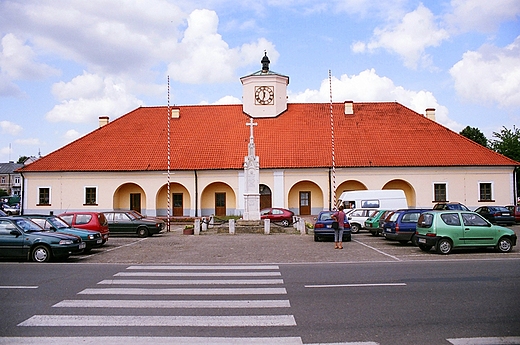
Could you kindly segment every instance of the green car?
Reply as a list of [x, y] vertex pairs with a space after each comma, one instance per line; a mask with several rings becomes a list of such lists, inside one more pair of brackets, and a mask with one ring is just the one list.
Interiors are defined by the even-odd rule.
[[136, 235], [140, 237], [146, 237], [161, 233], [165, 228], [165, 224], [163, 220], [156, 218], [143, 218], [143, 216], [132, 211], [113, 211], [109, 212], [102, 212], [107, 219], [110, 235]]
[[468, 247], [494, 247], [497, 251], [505, 253], [511, 251], [516, 244], [517, 238], [515, 232], [510, 229], [492, 224], [476, 212], [457, 210], [447, 210], [445, 211], [427, 211], [421, 214], [417, 223], [416, 237], [419, 248], [424, 251], [428, 251], [434, 247], [439, 254], [449, 254], [453, 248]]
[[385, 219], [392, 211], [386, 210], [378, 210], [378, 212], [373, 215], [366, 220], [364, 224], [364, 228], [369, 231], [372, 235], [377, 236], [382, 233], [383, 233], [383, 229], [381, 225], [381, 221]]
[[48, 262], [52, 257], [61, 258], [65, 258], [70, 255], [82, 252], [85, 247], [85, 243], [77, 236], [56, 232], [44, 231], [40, 226], [28, 219], [20, 217], [0, 217], [0, 257], [13, 258], [28, 258], [36, 262]]

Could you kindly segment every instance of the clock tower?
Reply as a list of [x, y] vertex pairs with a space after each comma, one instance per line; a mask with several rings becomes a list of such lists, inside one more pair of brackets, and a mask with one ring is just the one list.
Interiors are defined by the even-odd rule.
[[270, 71], [269, 66], [270, 62], [266, 52], [261, 61], [262, 66], [261, 70], [247, 76], [240, 78], [243, 85], [243, 111], [253, 118], [262, 118], [275, 117], [287, 110], [287, 86], [289, 82], [289, 77]]

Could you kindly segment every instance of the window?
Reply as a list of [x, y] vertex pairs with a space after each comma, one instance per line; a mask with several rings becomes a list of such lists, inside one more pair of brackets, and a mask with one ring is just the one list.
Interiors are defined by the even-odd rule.
[[479, 186], [479, 201], [493, 201], [492, 194], [492, 184], [490, 183], [480, 183]]
[[3, 184], [7, 183], [6, 182], [6, 180], [5, 176], [3, 176], [0, 178], [0, 182]]
[[434, 201], [436, 202], [440, 202], [447, 201], [447, 191], [446, 184], [444, 183], [434, 183]]
[[50, 205], [50, 188], [48, 187], [42, 187], [38, 188], [38, 205]]
[[14, 179], [14, 184], [16, 185], [20, 185], [20, 177], [18, 176], [17, 175]]
[[380, 203], [379, 200], [362, 200], [361, 203], [361, 207], [364, 208], [378, 208], [380, 207]]
[[97, 205], [97, 188], [95, 187], [85, 187], [85, 205]]
[[463, 222], [465, 226], [488, 226], [488, 224], [482, 217], [477, 214], [471, 213], [462, 213]]
[[456, 226], [460, 226], [461, 225], [459, 217], [457, 213], [447, 213], [441, 215], [441, 218], [446, 225]]

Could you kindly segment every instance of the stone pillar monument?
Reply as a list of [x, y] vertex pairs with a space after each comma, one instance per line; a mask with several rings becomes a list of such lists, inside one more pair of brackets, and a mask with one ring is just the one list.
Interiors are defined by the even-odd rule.
[[245, 183], [244, 202], [244, 206], [245, 208], [243, 218], [245, 220], [260, 220], [260, 205], [259, 182], [259, 157], [255, 155], [255, 146], [253, 132], [253, 127], [259, 125], [253, 122], [253, 118], [250, 118], [250, 122], [245, 124], [250, 127], [250, 140], [248, 146], [248, 156], [245, 157], [244, 166]]

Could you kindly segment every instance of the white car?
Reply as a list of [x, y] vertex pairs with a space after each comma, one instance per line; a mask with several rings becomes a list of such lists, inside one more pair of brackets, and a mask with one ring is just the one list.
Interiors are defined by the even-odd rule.
[[347, 218], [350, 224], [352, 233], [358, 233], [362, 229], [364, 229], [364, 225], [366, 220], [373, 215], [379, 210], [377, 209], [357, 208], [359, 209], [353, 209], [347, 213]]

